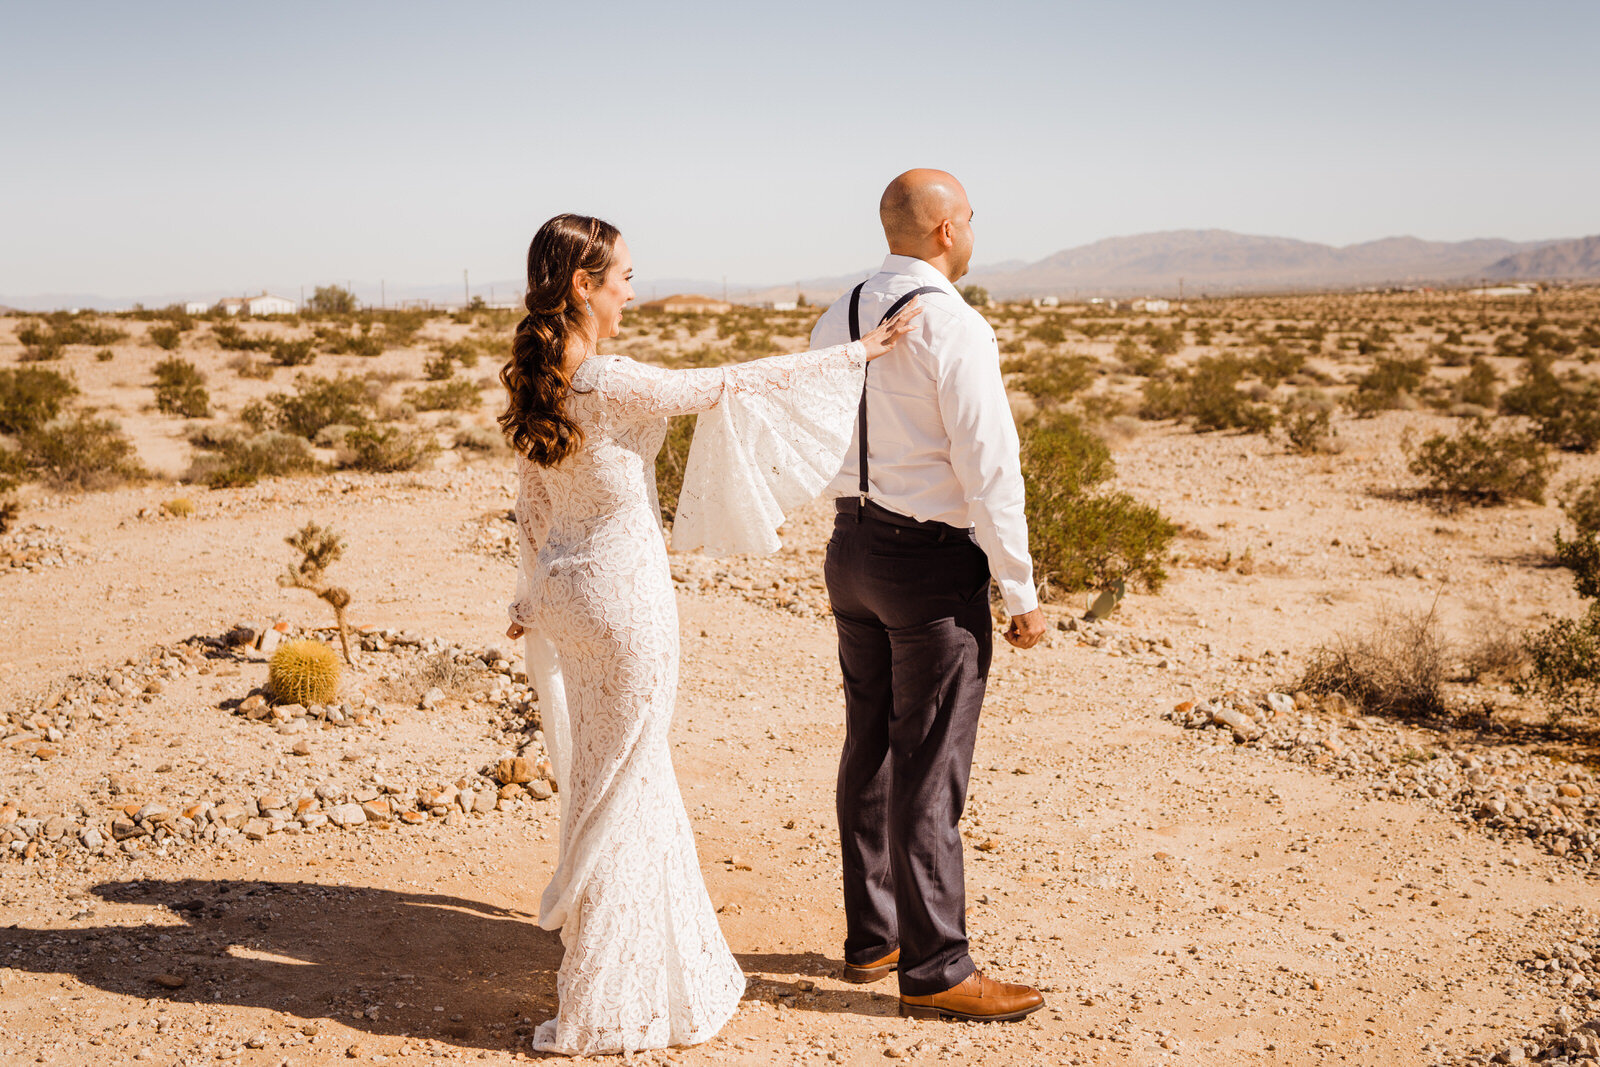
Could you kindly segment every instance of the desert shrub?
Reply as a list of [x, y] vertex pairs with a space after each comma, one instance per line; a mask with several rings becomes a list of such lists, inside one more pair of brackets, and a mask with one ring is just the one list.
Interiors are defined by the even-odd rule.
[[311, 363], [315, 360], [314, 340], [309, 338], [301, 339], [276, 339], [271, 343], [270, 356], [273, 363], [280, 366], [299, 366]]
[[287, 475], [314, 471], [319, 466], [307, 442], [301, 437], [274, 431], [252, 434], [206, 428], [189, 438], [199, 451], [186, 476], [188, 481], [203, 483], [212, 488], [240, 487], [254, 484], [262, 477]]
[[448, 381], [406, 390], [404, 399], [418, 410], [423, 411], [445, 410], [450, 411], [472, 410], [480, 406], [481, 396], [477, 384], [466, 378], [453, 378]]
[[497, 429], [473, 425], [459, 428], [453, 440], [454, 447], [489, 454], [505, 453], [510, 451], [502, 433]]
[[96, 352], [96, 360], [100, 362], [110, 362], [115, 358], [115, 354], [113, 350], [109, 348], [105, 348]]
[[215, 323], [212, 329], [212, 335], [218, 346], [225, 350], [242, 351], [268, 350], [271, 346], [271, 339], [264, 337], [257, 337], [246, 333], [238, 323], [229, 321]]
[[1026, 352], [1027, 348], [1025, 341], [1019, 338], [1015, 338], [1000, 343], [1000, 353], [1003, 355], [1020, 355]]
[[1412, 396], [1417, 392], [1427, 373], [1427, 363], [1424, 358], [1380, 357], [1369, 371], [1358, 380], [1356, 390], [1350, 401], [1350, 406], [1356, 413], [1369, 416], [1381, 411], [1405, 406], [1404, 397]]
[[1292, 350], [1280, 343], [1272, 345], [1269, 349], [1253, 358], [1246, 367], [1268, 386], [1276, 386], [1285, 379], [1299, 372], [1305, 365], [1306, 357], [1303, 352]]
[[1600, 604], [1592, 604], [1587, 612], [1576, 619], [1555, 619], [1546, 627], [1529, 635], [1526, 644], [1529, 665], [1526, 675], [1515, 687], [1518, 694], [1535, 696], [1547, 704], [1554, 719], [1570, 716], [1592, 716], [1600, 713]]
[[1353, 636], [1341, 634], [1331, 644], [1315, 648], [1296, 687], [1311, 693], [1339, 693], [1368, 712], [1412, 718], [1440, 717], [1445, 711], [1443, 684], [1445, 680], [1447, 648], [1434, 613], [1381, 612], [1366, 631]]
[[307, 314], [317, 316], [331, 316], [352, 314], [356, 311], [357, 303], [355, 296], [349, 289], [336, 285], [315, 287], [312, 297], [305, 302], [305, 310]]
[[15, 500], [7, 498], [0, 498], [0, 534], [6, 533], [12, 526], [20, 513], [20, 507]]
[[1014, 383], [1043, 406], [1049, 406], [1067, 401], [1093, 381], [1096, 364], [1092, 358], [1079, 354], [1052, 352], [1042, 352], [1027, 362]]
[[1203, 357], [1197, 361], [1188, 376], [1186, 394], [1186, 414], [1196, 431], [1238, 429], [1253, 433], [1267, 433], [1276, 421], [1276, 412], [1268, 405], [1251, 401], [1237, 386], [1246, 371], [1243, 362], [1234, 356]]
[[153, 366], [154, 381], [153, 385], [158, 411], [193, 418], [203, 418], [209, 416], [209, 397], [204, 377], [192, 362], [176, 357], [170, 357]]
[[338, 355], [346, 354], [372, 357], [381, 355], [384, 350], [383, 337], [373, 331], [373, 323], [369, 321], [352, 331], [341, 328], [319, 327], [315, 329], [316, 342], [331, 354]]
[[1138, 412], [1140, 418], [1150, 420], [1180, 419], [1188, 409], [1188, 390], [1185, 382], [1151, 379], [1143, 385], [1141, 402]]
[[1058, 345], [1064, 343], [1066, 339], [1066, 335], [1060, 323], [1051, 318], [1047, 319], [1030, 327], [1026, 332], [1026, 337], [1050, 345]]
[[1454, 397], [1458, 402], [1491, 409], [1495, 407], [1500, 379], [1498, 374], [1485, 358], [1476, 356], [1471, 359], [1469, 372], [1457, 382], [1454, 391]]
[[425, 360], [423, 366], [423, 371], [426, 378], [431, 381], [444, 381], [453, 377], [455, 360], [451, 354], [441, 351], [440, 353]]
[[279, 429], [311, 440], [325, 426], [337, 424], [360, 426], [369, 422], [372, 403], [366, 383], [356, 377], [341, 375], [334, 378], [302, 376], [296, 381], [296, 392], [273, 394], [248, 406], [240, 417], [257, 429]]
[[1566, 451], [1591, 452], [1600, 447], [1600, 380], [1575, 374], [1563, 379], [1553, 373], [1550, 356], [1534, 355], [1526, 361], [1518, 384], [1500, 397], [1501, 411], [1507, 414], [1524, 416], [1534, 421], [1539, 439]]
[[1600, 533], [1600, 476], [1585, 482], [1573, 481], [1563, 487], [1559, 500], [1563, 512], [1579, 533]]
[[1514, 681], [1523, 677], [1529, 662], [1527, 645], [1523, 634], [1503, 623], [1490, 622], [1463, 655], [1462, 662], [1468, 676], [1474, 683], [1492, 679]]
[[19, 443], [28, 467], [48, 484], [61, 490], [81, 490], [109, 488], [146, 475], [135, 456], [134, 446], [114, 421], [95, 417], [92, 413], [79, 411], [63, 416], [19, 434]]
[[1452, 436], [1441, 434], [1427, 438], [1411, 452], [1409, 471], [1426, 480], [1426, 491], [1450, 504], [1495, 505], [1518, 499], [1542, 503], [1553, 465], [1544, 444], [1530, 435], [1516, 432], [1494, 433], [1487, 421], [1479, 418]]
[[147, 332], [146, 336], [150, 343], [163, 350], [172, 351], [177, 349], [181, 340], [181, 331], [177, 325], [168, 323], [160, 323], [151, 327]]
[[1023, 427], [1021, 455], [1026, 490], [1026, 511], [1037, 580], [1047, 598], [1079, 590], [1108, 588], [1121, 582], [1155, 592], [1167, 578], [1164, 565], [1178, 528], [1157, 510], [1125, 493], [1103, 491], [1100, 487], [1114, 473], [1110, 452], [1103, 440], [1070, 413], [1058, 412], [1031, 421]]
[[1435, 344], [1430, 346], [1427, 353], [1427, 358], [1443, 366], [1452, 367], [1466, 366], [1469, 362], [1469, 356], [1465, 351], [1444, 345]]
[[1332, 427], [1331, 412], [1327, 410], [1286, 411], [1278, 426], [1290, 450], [1301, 455], [1310, 455], [1337, 451], [1336, 432]]
[[342, 468], [382, 473], [412, 470], [420, 466], [440, 449], [428, 434], [409, 431], [397, 426], [362, 425], [346, 434], [338, 452], [338, 465]]
[[43, 321], [29, 319], [19, 327], [16, 334], [18, 341], [25, 346], [50, 350], [57, 354], [45, 358], [56, 358], [65, 345], [109, 346], [128, 339], [128, 332], [97, 323], [85, 317], [65, 312], [54, 312], [44, 316]]
[[273, 363], [267, 360], [256, 360], [247, 355], [241, 354], [230, 359], [228, 366], [242, 378], [257, 380], [268, 380], [272, 378], [275, 367]]
[[19, 367], [14, 369], [0, 367], [0, 433], [19, 434], [35, 428], [55, 418], [60, 412], [64, 401], [79, 391], [70, 379], [55, 371], [43, 368]]
[[695, 415], [670, 418], [666, 436], [655, 463], [658, 499], [663, 522], [669, 524], [674, 520], [688, 455], [696, 424]]

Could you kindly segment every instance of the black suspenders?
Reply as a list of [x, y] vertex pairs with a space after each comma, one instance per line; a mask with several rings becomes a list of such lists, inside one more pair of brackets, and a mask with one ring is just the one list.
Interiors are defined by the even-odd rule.
[[[863, 387], [858, 406], [858, 463], [859, 471], [857, 519], [859, 523], [868, 495], [868, 454], [866, 372], [865, 367]], [[848, 308], [850, 337], [853, 342], [861, 339], [859, 316], [859, 299], [866, 282], [862, 281], [852, 291]], [[901, 296], [880, 319], [880, 323], [892, 318], [908, 303], [919, 295], [943, 291], [939, 287], [925, 284]]]

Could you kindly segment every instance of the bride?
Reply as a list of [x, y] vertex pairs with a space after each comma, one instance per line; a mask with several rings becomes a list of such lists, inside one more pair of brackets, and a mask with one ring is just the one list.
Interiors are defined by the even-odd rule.
[[518, 455], [519, 493], [515, 511], [523, 561], [508, 637], [527, 637], [527, 663], [537, 690], [562, 808], [557, 868], [541, 900], [539, 925], [560, 930], [565, 953], [557, 976], [558, 1014], [535, 1031], [534, 1048], [572, 1055], [703, 1043], [734, 1014], [745, 979], [722, 936], [706, 889], [670, 757], [669, 730], [678, 678], [678, 623], [653, 473], [669, 416], [713, 411], [700, 429], [718, 455], [692, 454], [683, 495], [690, 526], [716, 530], [722, 520], [706, 512], [765, 511], [769, 524], [777, 505], [817, 492], [837, 470], [867, 361], [885, 353], [912, 327], [913, 307], [849, 345], [710, 369], [665, 370], [597, 351], [597, 342], [618, 335], [623, 306], [633, 299], [629, 250], [616, 228], [596, 218], [565, 213], [543, 224], [528, 249], [526, 310], [501, 377], [510, 397], [499, 422]]

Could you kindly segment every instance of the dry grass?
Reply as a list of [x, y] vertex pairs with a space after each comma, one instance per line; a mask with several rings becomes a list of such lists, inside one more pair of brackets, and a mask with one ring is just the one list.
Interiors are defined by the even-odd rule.
[[1297, 686], [1313, 693], [1338, 693], [1369, 712], [1407, 718], [1439, 718], [1446, 712], [1442, 689], [1447, 673], [1447, 645], [1441, 634], [1437, 617], [1431, 612], [1379, 611], [1368, 630], [1357, 635], [1338, 634], [1332, 643], [1315, 649]]

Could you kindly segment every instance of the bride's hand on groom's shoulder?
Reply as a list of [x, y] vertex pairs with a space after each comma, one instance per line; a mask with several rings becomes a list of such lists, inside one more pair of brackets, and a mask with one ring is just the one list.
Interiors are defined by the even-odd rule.
[[890, 351], [901, 338], [911, 331], [916, 318], [921, 314], [920, 298], [915, 298], [891, 319], [885, 321], [860, 339], [866, 349], [866, 359], [872, 360]]

